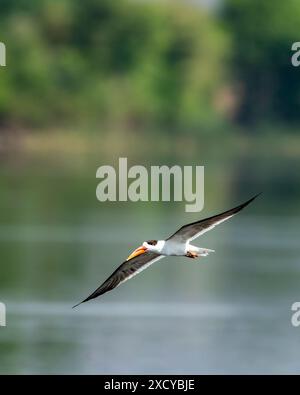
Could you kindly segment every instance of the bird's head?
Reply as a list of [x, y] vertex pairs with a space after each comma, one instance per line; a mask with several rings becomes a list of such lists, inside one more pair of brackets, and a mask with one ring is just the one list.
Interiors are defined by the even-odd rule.
[[151, 240], [143, 242], [143, 244], [132, 252], [127, 259], [127, 261], [137, 256], [149, 251], [149, 252], [153, 252], [160, 253], [164, 244], [164, 241], [162, 240]]

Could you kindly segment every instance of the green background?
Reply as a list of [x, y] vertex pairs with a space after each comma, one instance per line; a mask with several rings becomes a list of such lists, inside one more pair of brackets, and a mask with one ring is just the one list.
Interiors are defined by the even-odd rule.
[[[300, 69], [291, 65], [291, 45], [299, 39], [300, 3], [295, 0], [280, 1], [234, 0], [211, 2], [166, 1], [46, 0], [2, 0], [0, 7], [0, 40], [6, 44], [7, 67], [0, 67], [0, 300], [7, 305], [7, 328], [0, 328], [0, 373], [299, 373], [299, 329], [291, 325], [291, 304], [299, 300], [299, 241]], [[202, 213], [184, 213], [185, 202], [99, 202], [96, 198], [96, 169], [103, 164], [117, 167], [119, 157], [127, 157], [129, 166], [176, 165], [205, 166], [205, 205]], [[181, 225], [235, 206], [259, 192], [264, 192], [255, 202], [236, 217], [208, 233], [194, 244], [217, 250], [215, 254], [196, 262], [182, 258], [167, 258], [111, 293], [72, 311], [71, 306], [88, 295], [144, 240], [166, 237]]]

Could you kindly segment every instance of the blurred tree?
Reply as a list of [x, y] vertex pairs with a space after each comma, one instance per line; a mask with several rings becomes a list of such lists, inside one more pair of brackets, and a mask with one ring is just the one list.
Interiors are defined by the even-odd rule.
[[284, 1], [278, 0], [269, 1], [253, 0], [227, 0], [224, 4], [223, 13], [228, 29], [231, 33], [233, 44], [233, 79], [235, 84], [239, 84], [241, 94], [239, 110], [237, 114], [237, 119], [241, 124], [252, 125], [256, 123], [273, 123], [278, 122], [292, 123], [300, 122], [300, 69], [291, 66], [291, 49], [292, 43], [299, 40], [300, 1], [296, 0], [288, 0]]
[[212, 15], [208, 15], [199, 8], [182, 1], [162, 2], [141, 2], [126, 0], [113, 1], [107, 0], [3, 0], [0, 11], [0, 23], [3, 40], [9, 49], [8, 66], [0, 75], [0, 119], [6, 123], [15, 123], [27, 126], [42, 126], [75, 123], [79, 121], [101, 122], [110, 125], [118, 124], [164, 126], [173, 127], [210, 125], [223, 118], [215, 105], [215, 97], [224, 81], [229, 50], [229, 42]]

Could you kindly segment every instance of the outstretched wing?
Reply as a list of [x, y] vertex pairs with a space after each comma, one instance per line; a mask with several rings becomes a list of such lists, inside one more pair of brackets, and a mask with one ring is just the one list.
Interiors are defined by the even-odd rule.
[[146, 252], [122, 263], [103, 284], [99, 287], [89, 296], [81, 302], [74, 306], [73, 308], [87, 301], [95, 298], [107, 292], [112, 290], [121, 284], [125, 282], [133, 277], [142, 271], [155, 262], [164, 257], [164, 256], [151, 252]]
[[236, 214], [253, 201], [259, 194], [258, 194], [246, 202], [232, 209], [211, 217], [182, 226], [181, 228], [168, 238], [171, 242], [182, 243], [193, 240], [203, 234], [212, 229], [217, 225], [225, 221], [230, 218]]

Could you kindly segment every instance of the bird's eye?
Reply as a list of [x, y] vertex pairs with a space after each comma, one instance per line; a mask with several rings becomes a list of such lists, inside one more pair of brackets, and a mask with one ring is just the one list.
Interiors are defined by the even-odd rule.
[[157, 244], [157, 241], [155, 240], [150, 240], [146, 242], [148, 243], [146, 244], [152, 245], [153, 245], [153, 246]]

